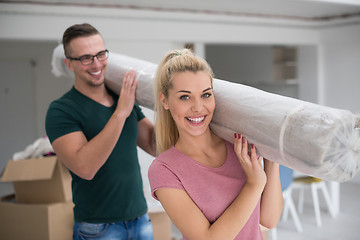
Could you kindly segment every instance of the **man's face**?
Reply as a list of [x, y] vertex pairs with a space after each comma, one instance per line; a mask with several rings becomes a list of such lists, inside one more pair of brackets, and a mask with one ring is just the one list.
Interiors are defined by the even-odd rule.
[[[107, 67], [107, 60], [100, 61], [94, 56], [93, 62], [88, 65], [83, 65], [80, 61], [76, 60], [65, 59], [65, 62], [69, 69], [74, 72], [75, 76], [75, 84], [78, 84], [90, 86], [99, 86], [104, 84], [105, 75], [105, 71]], [[84, 55], [95, 55], [100, 52], [105, 50], [105, 47], [103, 39], [98, 33], [97, 35], [76, 38], [71, 41], [69, 45], [70, 53], [68, 57], [78, 58]]]

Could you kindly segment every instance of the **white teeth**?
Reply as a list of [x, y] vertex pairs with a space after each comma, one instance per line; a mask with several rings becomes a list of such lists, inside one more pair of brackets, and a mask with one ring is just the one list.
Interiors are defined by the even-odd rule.
[[101, 73], [101, 70], [97, 72], [90, 72], [91, 75], [97, 75]]
[[199, 123], [203, 121], [205, 117], [203, 116], [204, 117], [192, 118], [187, 118], [188, 120], [194, 123]]

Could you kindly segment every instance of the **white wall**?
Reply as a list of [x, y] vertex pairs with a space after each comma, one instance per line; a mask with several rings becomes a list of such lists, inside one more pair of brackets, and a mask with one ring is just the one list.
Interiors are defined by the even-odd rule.
[[319, 92], [318, 94], [319, 89], [318, 85], [319, 73], [319, 67], [318, 60], [319, 56], [318, 51], [318, 46], [315, 45], [311, 46], [297, 46], [297, 65], [298, 69], [297, 69], [299, 92], [299, 99], [315, 103], [319, 103]]
[[339, 27], [321, 30], [321, 35], [323, 51], [324, 77], [327, 80], [324, 82], [324, 86], [325, 97], [324, 95], [325, 104], [334, 107], [348, 109], [352, 111], [360, 113], [360, 96], [359, 92], [360, 86], [360, 24], [356, 25]]
[[212, 67], [216, 78], [222, 79], [239, 83], [250, 83], [252, 84], [257, 83], [272, 82], [272, 50], [270, 45], [248, 45], [240, 44], [242, 45], [214, 44], [209, 44], [205, 46], [206, 52], [206, 59]]
[[[38, 137], [45, 136], [44, 121], [46, 111], [51, 100], [62, 95], [72, 84], [72, 80], [64, 78], [57, 78], [52, 74], [50, 65], [52, 52], [57, 42], [27, 41], [0, 41], [0, 53], [1, 51], [0, 59], [4, 61], [11, 61], [15, 62], [22, 61], [26, 61], [31, 62], [32, 72], [32, 82], [35, 100], [34, 98], [33, 104], [35, 115], [35, 126], [33, 126]], [[13, 79], [13, 75], [6, 76], [2, 75], [1, 78], [9, 78], [14, 80], [12, 81], [17, 81], [17, 79]], [[24, 122], [27, 121], [24, 115]], [[18, 71], [22, 71], [22, 69], [18, 69]], [[21, 100], [21, 96], [19, 96], [20, 102]], [[6, 104], [12, 104], [11, 102]], [[24, 146], [18, 146], [23, 148]]]
[[224, 44], [210, 44], [205, 46], [206, 52], [206, 59], [212, 67], [216, 78], [222, 79], [251, 86], [269, 92], [295, 98], [298, 98], [298, 88], [297, 84], [288, 84], [283, 81], [273, 81], [273, 74], [274, 70], [273, 61], [273, 53], [272, 46], [265, 44], [255, 44], [251, 45], [245, 44], [232, 45]]

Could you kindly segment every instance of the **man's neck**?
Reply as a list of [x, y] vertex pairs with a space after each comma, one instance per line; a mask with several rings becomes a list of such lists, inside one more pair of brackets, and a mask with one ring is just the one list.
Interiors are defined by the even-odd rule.
[[88, 97], [97, 102], [105, 106], [109, 107], [113, 105], [114, 103], [113, 99], [111, 95], [108, 91], [104, 84], [102, 84], [98, 86], [94, 86], [78, 84], [75, 82], [74, 86], [76, 90], [77, 90]]

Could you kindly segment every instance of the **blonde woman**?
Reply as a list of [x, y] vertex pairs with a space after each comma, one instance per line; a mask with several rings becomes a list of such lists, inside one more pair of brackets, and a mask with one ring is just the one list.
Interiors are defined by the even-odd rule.
[[149, 170], [149, 178], [153, 196], [160, 201], [170, 218], [183, 235], [184, 239], [208, 240], [215, 239], [225, 240], [230, 239], [263, 239], [259, 224], [269, 228], [275, 227], [280, 217], [283, 205], [278, 164], [265, 159], [262, 168], [261, 159], [256, 154], [256, 149], [253, 144], [249, 144], [245, 136], [234, 132], [234, 144], [230, 143], [214, 134], [209, 126], [215, 109], [215, 101], [212, 82], [213, 76], [212, 70], [205, 60], [196, 56], [188, 49], [173, 51], [167, 54], [159, 65], [155, 79], [156, 103], [156, 133], [158, 156], [153, 162]]

